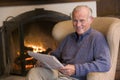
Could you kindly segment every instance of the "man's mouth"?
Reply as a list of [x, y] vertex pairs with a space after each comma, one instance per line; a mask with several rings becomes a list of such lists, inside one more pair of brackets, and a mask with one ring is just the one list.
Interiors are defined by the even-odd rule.
[[77, 29], [82, 30], [83, 28], [83, 26], [79, 26], [81, 27], [77, 27]]

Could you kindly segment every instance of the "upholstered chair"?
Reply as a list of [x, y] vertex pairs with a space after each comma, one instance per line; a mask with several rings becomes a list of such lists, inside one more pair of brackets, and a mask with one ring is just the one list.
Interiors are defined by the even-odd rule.
[[[88, 73], [87, 78], [87, 80], [115, 80], [115, 76], [116, 70], [117, 61], [119, 50], [120, 34], [120, 20], [118, 18], [108, 17], [96, 17], [93, 22], [91, 26], [95, 29], [103, 33], [108, 42], [110, 48], [111, 60], [111, 67], [110, 71], [106, 72], [92, 72]], [[54, 27], [52, 33], [53, 37], [59, 42], [67, 35], [75, 30], [73, 28], [72, 22], [73, 21], [69, 20], [67, 21], [58, 22]]]

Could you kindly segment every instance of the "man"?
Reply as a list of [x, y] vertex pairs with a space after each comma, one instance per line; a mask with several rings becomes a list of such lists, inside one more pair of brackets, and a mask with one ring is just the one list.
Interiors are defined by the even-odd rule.
[[90, 26], [93, 20], [92, 14], [92, 10], [87, 6], [86, 5], [83, 5], [75, 7], [72, 13], [72, 18], [73, 24], [75, 31], [75, 32], [70, 34], [64, 39], [60, 45], [51, 55], [53, 55], [61, 62], [66, 65], [64, 67], [59, 69], [60, 70], [52, 70], [41, 67], [32, 69], [31, 70], [28, 75], [27, 78], [29, 80], [86, 80], [86, 77], [89, 72], [104, 72], [109, 71], [110, 67], [110, 54], [108, 45], [103, 35], [99, 32], [91, 28], [91, 26]]

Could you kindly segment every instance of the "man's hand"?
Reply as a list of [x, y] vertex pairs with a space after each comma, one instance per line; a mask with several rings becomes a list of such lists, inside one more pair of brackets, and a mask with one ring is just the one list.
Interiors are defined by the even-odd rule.
[[69, 64], [65, 66], [64, 67], [59, 69], [59, 71], [66, 75], [70, 76], [74, 74], [75, 74], [75, 66], [70, 64]]

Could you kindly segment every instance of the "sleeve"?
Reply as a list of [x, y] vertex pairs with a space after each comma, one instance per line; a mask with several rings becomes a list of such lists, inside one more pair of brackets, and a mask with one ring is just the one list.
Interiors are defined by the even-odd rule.
[[76, 74], [74, 75], [79, 76], [84, 76], [88, 74], [86, 73], [93, 72], [104, 72], [109, 71], [111, 63], [110, 65], [110, 52], [109, 47], [106, 40], [105, 39], [103, 35], [99, 35], [101, 36], [97, 36], [94, 40], [93, 48], [94, 50], [93, 51], [94, 57], [93, 55], [94, 59], [94, 60], [88, 63], [80, 64], [75, 64], [76, 72]]

